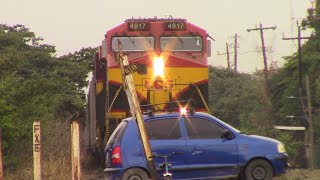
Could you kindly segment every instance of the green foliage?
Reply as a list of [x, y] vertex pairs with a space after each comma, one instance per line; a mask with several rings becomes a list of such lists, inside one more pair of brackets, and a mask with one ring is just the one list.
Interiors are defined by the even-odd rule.
[[0, 125], [3, 131], [2, 141], [4, 158], [4, 168], [11, 171], [24, 164], [32, 162], [32, 143], [32, 122], [36, 120], [41, 120], [44, 132], [52, 131], [52, 128], [46, 125], [58, 120], [67, 121], [84, 114], [85, 96], [83, 88], [87, 86], [86, 77], [89, 71], [89, 63], [94, 56], [95, 49], [91, 48], [84, 48], [79, 52], [58, 58], [55, 57], [55, 47], [47, 44], [41, 44], [41, 38], [36, 37], [34, 33], [22, 25], [17, 25], [12, 27], [1, 24], [0, 29]]
[[272, 76], [272, 82], [269, 84], [276, 84], [272, 86], [272, 96], [274, 100], [271, 104], [263, 99], [263, 78], [261, 73], [251, 74], [236, 73], [236, 72], [225, 69], [210, 67], [209, 90], [209, 97], [210, 109], [213, 115], [230, 124], [236, 127], [240, 130], [248, 134], [253, 134], [271, 137], [279, 140], [285, 144], [287, 151], [290, 156], [292, 161], [299, 155], [298, 151], [303, 147], [303, 141], [297, 140], [294, 135], [287, 132], [282, 132], [274, 129], [272, 125], [279, 125], [279, 120], [272, 111], [272, 107], [275, 107], [281, 111], [285, 111], [290, 114], [291, 110], [295, 109], [297, 104], [291, 103], [292, 105], [291, 109], [287, 107], [287, 103], [289, 103], [289, 99], [285, 98], [296, 89], [297, 83], [290, 78], [283, 78], [287, 72], [280, 72]]
[[257, 112], [262, 110], [262, 104], [261, 100], [262, 94], [262, 85], [259, 78], [253, 76], [248, 74], [243, 74], [230, 71], [226, 69], [222, 69], [210, 67], [209, 72], [209, 102], [211, 112], [216, 116], [229, 123], [236, 127], [241, 127], [241, 118], [244, 122], [250, 119], [250, 113]]
[[[294, 73], [296, 72], [291, 70], [286, 71], [282, 68], [279, 72], [273, 75], [270, 81], [271, 93], [271, 98], [276, 118], [277, 116], [275, 123], [278, 125], [296, 125], [298, 124], [293, 124], [295, 120], [287, 118], [287, 116], [299, 116], [300, 111], [298, 111], [300, 106], [300, 102], [299, 99], [293, 99], [289, 97], [300, 97], [299, 83], [298, 78], [298, 74]], [[294, 121], [292, 122], [289, 121]]]
[[[275, 114], [277, 124], [281, 125], [304, 126], [308, 128], [309, 125], [306, 119], [307, 103], [306, 75], [308, 75], [310, 84], [312, 116], [314, 127], [314, 134], [315, 144], [320, 143], [320, 130], [319, 126], [320, 112], [320, 58], [320, 38], [311, 38], [302, 46], [301, 53], [301, 71], [302, 83], [300, 88], [299, 79], [299, 56], [298, 52], [291, 56], [285, 57], [286, 61], [283, 68], [280, 69], [277, 73], [273, 75], [270, 82], [271, 86], [273, 110]], [[304, 20], [302, 25], [314, 31], [313, 35], [319, 37], [320, 31], [320, 18], [320, 1], [317, 0], [315, 10], [309, 9], [309, 16]], [[299, 144], [291, 144], [294, 142], [304, 142], [303, 135], [291, 140], [287, 138], [286, 141], [289, 147], [289, 152], [296, 155], [298, 154]], [[298, 117], [299, 118], [289, 119], [285, 117], [291, 115]], [[297, 98], [287, 98], [291, 96], [295, 97]]]
[[69, 66], [67, 67], [70, 69], [61, 69], [60, 74], [63, 77], [67, 77], [72, 80], [73, 83], [77, 86], [78, 86], [78, 89], [82, 89], [82, 88], [87, 86], [88, 84], [86, 81], [87, 74], [88, 74], [90, 70], [90, 66], [92, 62], [92, 60], [97, 49], [96, 48], [92, 48], [88, 47], [90, 48], [83, 48], [79, 51], [76, 52], [72, 54], [70, 53], [67, 55], [60, 57], [59, 60], [67, 62]]
[[[285, 147], [288, 154], [291, 160], [294, 161], [299, 157], [296, 156], [301, 156], [301, 154], [297, 152], [303, 148], [304, 148], [304, 144], [303, 141], [297, 141], [294, 137], [294, 133], [291, 133], [277, 130], [276, 132], [275, 130], [275, 138], [279, 140], [280, 141], [285, 143]], [[297, 132], [295, 133], [301, 136], [302, 135], [303, 137], [303, 132]]]

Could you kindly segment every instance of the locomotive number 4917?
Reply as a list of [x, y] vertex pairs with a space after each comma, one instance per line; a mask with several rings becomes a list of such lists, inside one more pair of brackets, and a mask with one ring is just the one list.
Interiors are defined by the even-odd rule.
[[128, 25], [128, 30], [131, 31], [147, 31], [151, 28], [148, 27], [150, 27], [149, 23], [145, 22], [129, 22]]
[[165, 30], [176, 31], [181, 31], [185, 30], [186, 25], [185, 24], [184, 22], [168, 22], [166, 23], [165, 24]]

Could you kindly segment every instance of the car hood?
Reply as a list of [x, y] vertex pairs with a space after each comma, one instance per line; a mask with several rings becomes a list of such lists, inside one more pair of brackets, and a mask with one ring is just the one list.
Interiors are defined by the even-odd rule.
[[259, 149], [259, 153], [263, 154], [276, 153], [278, 144], [282, 142], [279, 141], [268, 137], [266, 137], [255, 135], [248, 135], [242, 134], [241, 138], [240, 136], [238, 143], [241, 150], [242, 147], [246, 147], [250, 150], [254, 151], [258, 149]]
[[277, 144], [282, 142], [279, 141], [268, 137], [267, 137], [255, 135], [247, 135], [248, 137], [259, 141], [268, 142], [272, 142]]

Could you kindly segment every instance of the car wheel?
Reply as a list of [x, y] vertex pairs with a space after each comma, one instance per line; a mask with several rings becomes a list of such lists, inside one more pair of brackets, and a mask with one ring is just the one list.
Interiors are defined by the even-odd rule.
[[272, 180], [273, 176], [273, 171], [272, 167], [269, 162], [265, 161], [267, 160], [257, 159], [259, 160], [254, 160], [248, 164], [244, 171], [245, 177], [246, 180]]
[[149, 177], [147, 173], [143, 170], [138, 168], [132, 168], [127, 170], [126, 170], [123, 175], [122, 174], [121, 180], [145, 180], [149, 179]]

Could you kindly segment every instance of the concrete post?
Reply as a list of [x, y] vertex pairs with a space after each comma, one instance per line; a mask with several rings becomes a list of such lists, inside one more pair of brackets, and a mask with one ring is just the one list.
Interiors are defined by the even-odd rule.
[[42, 178], [41, 161], [41, 134], [40, 121], [37, 121], [33, 122], [33, 148], [34, 166], [34, 180], [41, 180]]
[[73, 121], [71, 125], [71, 143], [72, 143], [71, 147], [72, 165], [72, 180], [80, 180], [81, 173], [80, 164], [80, 139], [79, 126], [79, 122], [75, 121]]

